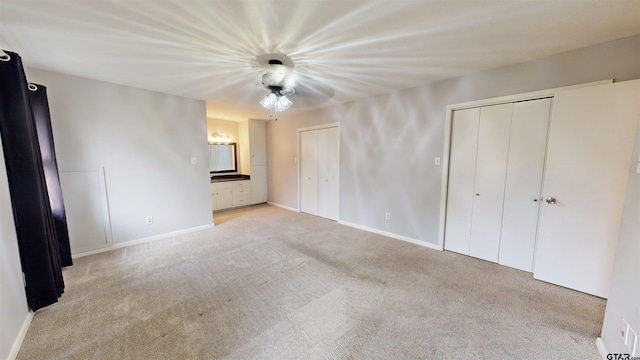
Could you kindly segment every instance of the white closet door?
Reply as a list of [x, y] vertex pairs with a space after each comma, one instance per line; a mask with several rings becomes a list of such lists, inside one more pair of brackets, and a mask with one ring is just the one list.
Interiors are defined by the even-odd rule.
[[535, 278], [605, 298], [608, 294], [630, 163], [636, 124], [640, 115], [640, 79], [561, 92], [555, 96], [550, 128], [547, 161], [543, 186], [543, 197], [557, 199], [555, 204], [543, 203], [541, 207], [534, 273]]
[[513, 108], [506, 180], [504, 205], [501, 236], [498, 262], [503, 265], [526, 271], [532, 272], [541, 190], [547, 140], [547, 134], [551, 105], [551, 98], [514, 103]]
[[498, 261], [502, 220], [502, 215], [508, 152], [512, 103], [484, 107], [480, 108], [480, 119], [478, 137], [478, 144], [473, 202], [473, 212], [471, 222], [471, 234], [469, 250], [469, 255], [492, 262]]
[[338, 220], [339, 200], [339, 127], [332, 127], [324, 129], [317, 130], [318, 136], [318, 167], [319, 171], [318, 178], [318, 185], [319, 189], [318, 200], [318, 215], [327, 218], [334, 220]]
[[318, 131], [301, 131], [300, 158], [301, 169], [300, 176], [301, 185], [300, 204], [300, 211], [314, 215], [318, 215]]
[[469, 254], [469, 246], [474, 190], [477, 144], [480, 107], [454, 111], [452, 118], [452, 130], [449, 166], [449, 178], [447, 200], [444, 249], [467, 255]]

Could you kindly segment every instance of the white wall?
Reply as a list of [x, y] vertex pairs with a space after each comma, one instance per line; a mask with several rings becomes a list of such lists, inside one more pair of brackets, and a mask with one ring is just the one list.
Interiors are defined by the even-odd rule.
[[3, 149], [0, 141], [0, 359], [7, 359], [25, 322], [29, 317], [29, 312], [23, 284], [22, 271], [19, 256], [17, 239], [7, 178]]
[[[442, 156], [444, 143], [445, 108], [450, 104], [570, 85], [612, 78], [620, 81], [640, 78], [640, 66], [636, 63], [640, 56], [640, 35], [561, 54], [535, 61], [473, 74], [312, 112], [290, 115], [268, 123], [269, 202], [297, 208], [296, 128], [335, 122], [341, 122], [341, 147], [340, 220], [410, 238], [426, 244], [437, 245], [438, 239], [442, 167], [433, 165], [434, 157]], [[384, 212], [391, 212], [391, 221], [384, 220]]]
[[[201, 101], [41, 70], [28, 68], [26, 72], [28, 81], [41, 84], [47, 87], [59, 171], [87, 171], [104, 167], [113, 238], [115, 244], [200, 226], [213, 224], [210, 198], [205, 103]], [[144, 219], [148, 215], [153, 216], [154, 224], [146, 225]], [[197, 165], [191, 165], [191, 157], [197, 157]]]
[[[626, 196], [612, 277], [612, 284], [607, 304], [601, 337], [606, 349], [610, 353], [629, 353], [628, 349], [626, 348], [620, 335], [620, 325], [623, 317], [640, 337], [640, 174], [636, 173], [636, 168], [640, 162], [640, 120], [639, 118], [636, 134], [633, 156], [631, 161]], [[635, 356], [640, 356], [640, 344], [638, 344]]]

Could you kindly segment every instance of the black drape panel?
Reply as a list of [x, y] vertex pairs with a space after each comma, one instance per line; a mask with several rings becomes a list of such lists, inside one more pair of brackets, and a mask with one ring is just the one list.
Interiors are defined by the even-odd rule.
[[64, 290], [59, 249], [55, 233], [53, 218], [47, 192], [42, 160], [24, 72], [20, 58], [16, 53], [8, 52], [10, 61], [0, 61], [0, 131], [12, 204], [22, 268], [25, 275], [27, 302], [34, 311], [56, 302]]
[[34, 117], [39, 145], [44, 168], [44, 172], [55, 229], [60, 255], [61, 264], [63, 267], [72, 265], [72, 261], [66, 216], [55, 153], [53, 136], [50, 118], [46, 87], [36, 84], [30, 84], [28, 93], [30, 98], [32, 112]]

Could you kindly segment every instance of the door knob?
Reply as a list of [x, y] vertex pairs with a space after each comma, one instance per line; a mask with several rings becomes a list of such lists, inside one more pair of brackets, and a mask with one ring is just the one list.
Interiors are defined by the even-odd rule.
[[538, 199], [536, 198], [533, 199], [534, 202], [538, 202]]
[[548, 197], [546, 200], [547, 203], [552, 205], [556, 204], [557, 201], [556, 200], [554, 197]]
[[478, 193], [474, 194], [477, 196], [480, 196], [480, 194]]

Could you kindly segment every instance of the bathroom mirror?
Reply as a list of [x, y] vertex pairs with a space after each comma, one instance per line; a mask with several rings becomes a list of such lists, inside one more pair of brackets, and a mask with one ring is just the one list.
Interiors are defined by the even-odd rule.
[[233, 173], [237, 171], [236, 143], [209, 143], [209, 163], [210, 173]]

